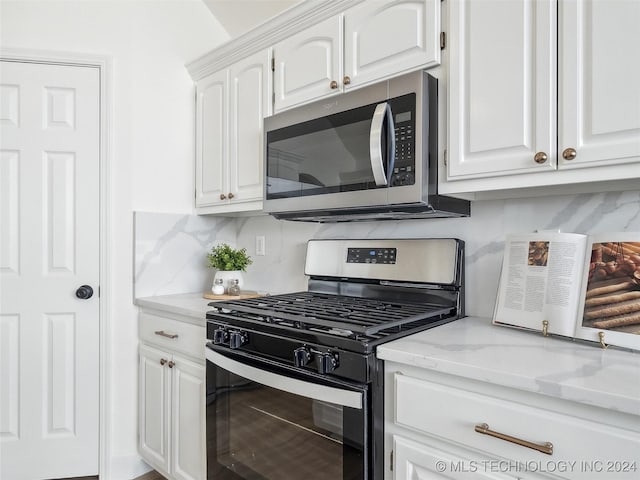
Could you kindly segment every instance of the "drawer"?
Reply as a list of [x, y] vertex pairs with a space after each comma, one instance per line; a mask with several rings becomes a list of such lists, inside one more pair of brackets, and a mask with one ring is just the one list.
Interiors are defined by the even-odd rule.
[[196, 325], [165, 317], [144, 312], [140, 312], [139, 319], [139, 334], [141, 341], [154, 344], [165, 349], [185, 354], [198, 359], [204, 359], [204, 351], [206, 340], [206, 331], [204, 326]]
[[[414, 378], [397, 373], [394, 377], [395, 404], [394, 421], [397, 425], [463, 445], [485, 452], [492, 457], [499, 457], [521, 463], [529, 471], [547, 473], [566, 478], [595, 478], [636, 479], [640, 468], [640, 433], [612, 427], [587, 420], [481, 394], [458, 389]], [[475, 425], [488, 424], [490, 430], [540, 445], [550, 442], [554, 447], [551, 455], [512, 442], [511, 439], [502, 439], [475, 431]]]

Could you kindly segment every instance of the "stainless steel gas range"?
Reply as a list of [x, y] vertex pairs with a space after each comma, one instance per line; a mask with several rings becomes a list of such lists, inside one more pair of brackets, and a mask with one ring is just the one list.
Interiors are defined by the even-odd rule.
[[384, 390], [383, 362], [376, 358], [376, 347], [383, 343], [464, 317], [464, 243], [456, 239], [367, 239], [363, 240], [313, 240], [308, 243], [305, 272], [309, 276], [308, 291], [235, 301], [215, 302], [207, 316], [207, 458], [209, 479], [286, 480], [377, 480], [383, 478]]

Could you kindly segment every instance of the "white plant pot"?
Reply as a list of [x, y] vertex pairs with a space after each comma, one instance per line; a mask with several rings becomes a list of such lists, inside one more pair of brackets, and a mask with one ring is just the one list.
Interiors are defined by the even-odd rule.
[[224, 288], [226, 294], [234, 279], [238, 279], [238, 284], [241, 290], [242, 290], [244, 282], [243, 275], [244, 271], [220, 271], [220, 270], [215, 273], [214, 280], [214, 286], [216, 279], [222, 279]]

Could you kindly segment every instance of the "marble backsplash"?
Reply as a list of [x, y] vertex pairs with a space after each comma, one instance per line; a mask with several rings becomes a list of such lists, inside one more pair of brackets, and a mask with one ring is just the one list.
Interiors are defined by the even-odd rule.
[[[209, 288], [212, 274], [206, 267], [206, 253], [215, 241], [226, 241], [238, 247], [245, 247], [254, 261], [245, 274], [245, 289], [279, 293], [306, 290], [307, 278], [303, 273], [307, 240], [314, 238], [400, 238], [457, 237], [466, 242], [466, 310], [468, 315], [492, 316], [502, 259], [505, 235], [540, 230], [586, 233], [625, 231], [640, 231], [640, 191], [621, 192], [472, 202], [472, 217], [464, 218], [321, 224], [280, 221], [268, 216], [225, 218], [201, 216], [159, 214], [136, 212], [135, 295], [142, 296], [203, 291]], [[255, 256], [255, 239], [259, 234], [266, 237], [266, 256]]]
[[134, 212], [134, 298], [159, 295], [204, 291], [210, 290], [214, 272], [207, 267], [206, 254], [215, 243], [222, 242], [235, 243], [237, 237], [234, 219], [217, 217], [143, 212]]

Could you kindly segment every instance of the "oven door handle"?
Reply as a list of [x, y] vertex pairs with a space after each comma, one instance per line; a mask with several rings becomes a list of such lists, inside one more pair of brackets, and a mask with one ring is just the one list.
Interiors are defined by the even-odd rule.
[[309, 382], [270, 372], [239, 362], [207, 348], [205, 354], [208, 361], [230, 372], [260, 384], [296, 395], [357, 409], [362, 410], [363, 406], [363, 393], [345, 390]]
[[[389, 186], [395, 162], [395, 131], [391, 107], [389, 103], [385, 102], [377, 105], [373, 115], [370, 130], [370, 157], [371, 167], [375, 182], [377, 186]], [[384, 155], [382, 151], [382, 133], [385, 119], [387, 119], [389, 126], [387, 130], [387, 148], [386, 155], [387, 159], [386, 172], [385, 169]]]

